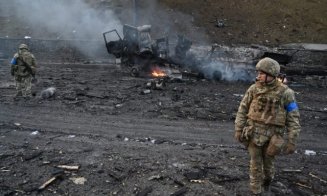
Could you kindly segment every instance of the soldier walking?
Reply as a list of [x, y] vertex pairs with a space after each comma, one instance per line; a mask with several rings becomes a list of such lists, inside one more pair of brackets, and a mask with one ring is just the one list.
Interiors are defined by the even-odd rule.
[[[235, 122], [235, 139], [243, 144], [247, 147], [250, 157], [250, 189], [253, 195], [261, 195], [265, 190], [269, 190], [270, 184], [274, 177], [274, 157], [284, 151], [285, 154], [292, 154], [295, 150], [296, 140], [300, 131], [300, 127], [299, 120], [300, 116], [298, 106], [295, 99], [294, 91], [277, 79], [280, 72], [280, 66], [277, 61], [270, 58], [264, 58], [257, 63], [256, 68], [257, 73], [256, 82], [246, 92], [239, 106]], [[287, 136], [287, 142], [283, 138], [285, 133]]]
[[36, 69], [36, 63], [34, 55], [30, 52], [29, 51], [28, 46], [25, 44], [21, 44], [20, 43], [18, 52], [14, 54], [14, 56], [11, 61], [11, 75], [15, 77], [17, 94], [16, 92], [15, 98], [17, 98], [22, 97], [27, 99], [32, 97], [31, 89], [32, 87], [32, 78], [35, 77]]

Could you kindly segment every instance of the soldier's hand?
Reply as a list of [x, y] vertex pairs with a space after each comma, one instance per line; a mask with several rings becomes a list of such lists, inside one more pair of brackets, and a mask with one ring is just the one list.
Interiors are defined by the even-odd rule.
[[32, 78], [31, 83], [35, 84], [36, 82], [37, 84], [37, 78], [33, 77]]
[[239, 142], [241, 142], [241, 138], [242, 132], [238, 131], [235, 131], [234, 137], [236, 141], [237, 140]]
[[17, 71], [17, 66], [16, 65], [12, 65], [11, 68], [11, 75], [14, 76], [15, 74], [16, 69]]
[[285, 154], [289, 155], [287, 154], [293, 154], [294, 153], [296, 148], [295, 145], [295, 144], [288, 142], [286, 146], [285, 153]]

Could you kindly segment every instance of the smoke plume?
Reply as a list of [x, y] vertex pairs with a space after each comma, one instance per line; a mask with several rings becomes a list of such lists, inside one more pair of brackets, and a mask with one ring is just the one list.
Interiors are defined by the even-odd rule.
[[[102, 33], [108, 30], [115, 29], [121, 32], [122, 26], [120, 21], [114, 13], [110, 6], [109, 1], [99, 1], [87, 3], [83, 0], [2, 0], [0, 8], [0, 12], [5, 11], [11, 18], [9, 25], [17, 27], [16, 29], [10, 31], [8, 37], [13, 38], [26, 38], [52, 40], [78, 40], [76, 41], [70, 41], [68, 47], [72, 48], [80, 52], [87, 57], [96, 56], [105, 50], [104, 44], [100, 44], [98, 43], [85, 45], [85, 43], [81, 40], [96, 41], [100, 41], [104, 43]], [[42, 45], [40, 50], [53, 51], [52, 45]]]
[[[81, 0], [68, 1], [66, 0], [35, 0], [31, 1], [23, 0], [11, 0], [6, 3], [12, 6], [7, 5], [11, 10], [12, 15], [19, 19], [23, 26], [22, 29], [27, 29], [26, 33], [30, 33], [31, 38], [43, 38], [50, 39], [54, 38], [61, 39], [78, 39], [97, 40], [102, 39], [102, 34], [105, 30], [114, 28], [119, 29], [121, 28], [121, 24], [111, 9], [104, 9], [100, 11], [94, 8], [90, 7], [90, 5]], [[36, 35], [40, 37], [34, 37], [33, 35]]]
[[[168, 36], [171, 48], [170, 55], [174, 55], [174, 44], [178, 35], [183, 35], [197, 45], [210, 47], [207, 35], [204, 29], [195, 25], [195, 16], [182, 13], [173, 8], [166, 7], [159, 0], [122, 0], [120, 1], [90, 0], [86, 3], [86, 0], [2, 0], [1, 5], [6, 5], [5, 9], [0, 7], [0, 11], [6, 9], [7, 14], [9, 9], [9, 13], [20, 21], [21, 26], [19, 29], [21, 36], [29, 36], [33, 39], [52, 39], [63, 40], [67, 39], [80, 40], [92, 40], [103, 41], [102, 33], [116, 28], [121, 36], [123, 24], [128, 24], [138, 26], [148, 24], [152, 26], [151, 33], [152, 38], [155, 39]], [[195, 69], [201, 72], [208, 78], [227, 80], [249, 80], [249, 76], [243, 66], [235, 66], [225, 61], [217, 61], [213, 60], [206, 63], [199, 63]], [[86, 45], [81, 42], [77, 42], [73, 47], [90, 57], [90, 51], [106, 51], [104, 44], [95, 44], [95, 46]], [[116, 7], [110, 4], [118, 1], [120, 12], [116, 15], [117, 11]], [[118, 37], [112, 37], [115, 41]], [[52, 46], [48, 46], [50, 50]]]

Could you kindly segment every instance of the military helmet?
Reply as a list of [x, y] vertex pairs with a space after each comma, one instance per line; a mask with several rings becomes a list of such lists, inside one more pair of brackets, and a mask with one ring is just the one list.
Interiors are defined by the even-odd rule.
[[280, 66], [278, 62], [270, 58], [266, 57], [262, 59], [256, 64], [256, 69], [257, 71], [261, 71], [269, 75], [276, 77], [279, 75], [280, 71]]
[[27, 49], [28, 51], [28, 46], [25, 44], [20, 44], [19, 47], [19, 49]]

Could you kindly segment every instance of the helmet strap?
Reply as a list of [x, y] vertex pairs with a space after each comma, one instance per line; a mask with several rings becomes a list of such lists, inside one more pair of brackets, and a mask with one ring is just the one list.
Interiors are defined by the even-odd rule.
[[[266, 73], [265, 78], [265, 83], [269, 83], [275, 80], [276, 78], [276, 77]], [[268, 82], [267, 79], [268, 81], [268, 76], [270, 76], [274, 78], [274, 79]]]

